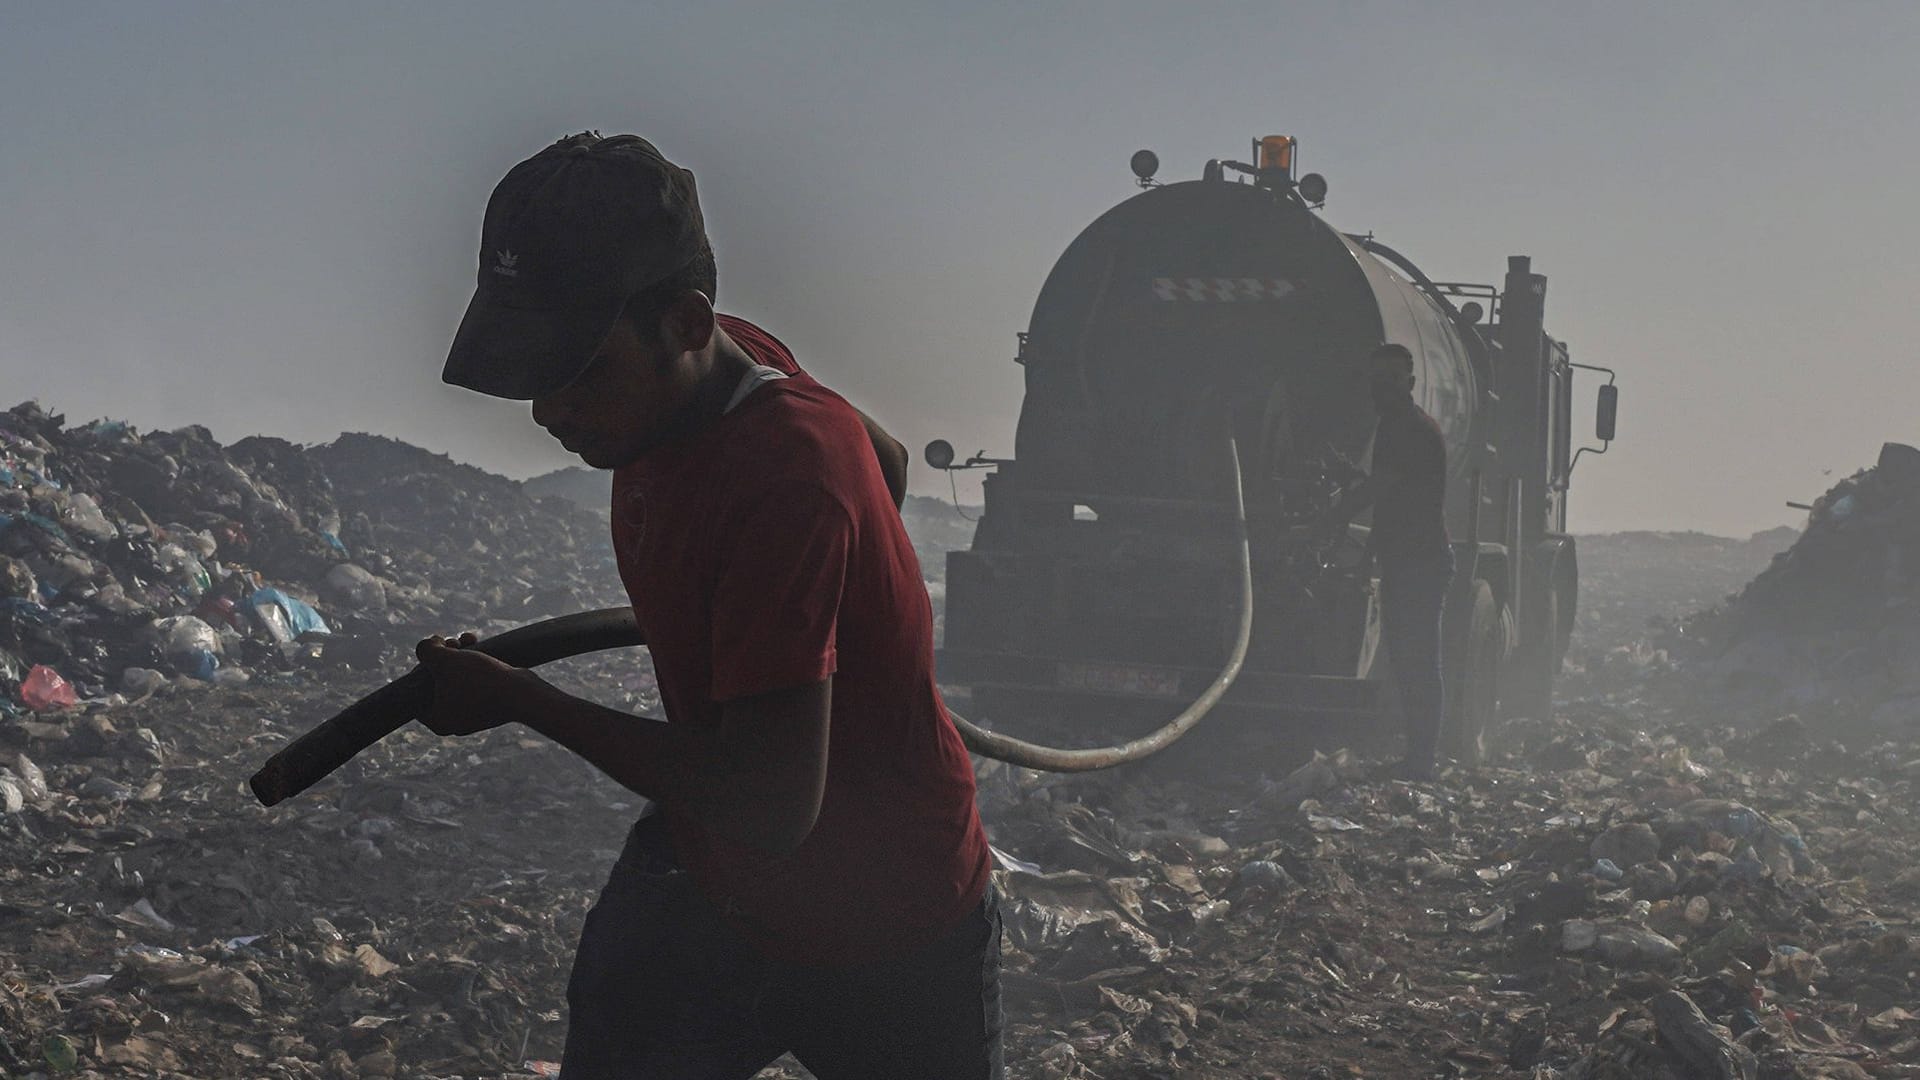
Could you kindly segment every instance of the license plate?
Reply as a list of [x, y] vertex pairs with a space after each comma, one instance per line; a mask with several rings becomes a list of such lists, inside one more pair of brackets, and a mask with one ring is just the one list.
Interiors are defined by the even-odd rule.
[[1159, 668], [1129, 665], [1070, 662], [1061, 662], [1057, 669], [1057, 685], [1062, 689], [1077, 691], [1155, 697], [1178, 697], [1180, 690], [1180, 674], [1176, 671]]

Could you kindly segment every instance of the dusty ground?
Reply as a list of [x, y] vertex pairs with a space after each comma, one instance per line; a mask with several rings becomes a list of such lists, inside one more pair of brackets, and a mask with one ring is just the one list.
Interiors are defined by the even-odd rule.
[[[1008, 1052], [1013, 1077], [1920, 1076], [1920, 950], [1913, 944], [1916, 756], [1907, 746], [1836, 746], [1822, 739], [1817, 719], [1700, 730], [1631, 658], [1649, 617], [1680, 615], [1676, 599], [1602, 592], [1557, 719], [1510, 732], [1516, 757], [1419, 786], [1369, 779], [1367, 763], [1350, 757], [1301, 765], [1278, 749], [1206, 784], [1139, 773], [1062, 779], [986, 769], [981, 788], [1008, 898]], [[0, 818], [0, 1063], [7, 1075], [495, 1077], [538, 1072], [559, 1055], [563, 981], [573, 939], [635, 802], [563, 752], [508, 731], [457, 744], [409, 730], [321, 789], [270, 811], [253, 804], [243, 780], [274, 746], [367, 687], [296, 672], [235, 689], [175, 692], [107, 712], [5, 721], [0, 756], [21, 775], [22, 807]], [[1676, 987], [1745, 1045], [1687, 1069], [1650, 1020], [1658, 993]], [[633, 665], [604, 661], [569, 676], [614, 704], [646, 705], [646, 681]], [[1755, 571], [1724, 551], [1681, 574], [1696, 590], [1730, 592]], [[1590, 544], [1584, 569], [1599, 590], [1610, 576], [1604, 544]], [[1623, 544], [1619, 558], [1654, 558], [1648, 545]], [[18, 752], [45, 774], [42, 794]]]

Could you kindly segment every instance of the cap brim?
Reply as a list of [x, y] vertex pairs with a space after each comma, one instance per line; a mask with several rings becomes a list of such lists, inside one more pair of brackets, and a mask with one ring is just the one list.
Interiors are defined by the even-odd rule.
[[477, 290], [456, 333], [442, 375], [443, 382], [510, 400], [533, 400], [562, 390], [586, 370], [619, 316], [623, 304], [617, 301], [558, 310], [509, 307]]

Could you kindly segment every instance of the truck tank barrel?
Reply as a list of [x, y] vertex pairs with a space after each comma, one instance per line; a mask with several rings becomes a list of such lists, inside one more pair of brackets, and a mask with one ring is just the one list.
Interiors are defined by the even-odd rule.
[[[1340, 233], [1289, 183], [1236, 182], [1237, 167], [1223, 161], [1198, 180], [1153, 185], [1113, 206], [1084, 229], [1058, 258], [1037, 296], [1019, 356], [1025, 387], [1012, 456], [999, 460], [970, 549], [948, 553], [941, 676], [968, 687], [988, 718], [1081, 709], [1129, 722], [1191, 692], [1223, 663], [1244, 668], [1227, 705], [1332, 716], [1374, 712], [1380, 675], [1376, 578], [1359, 552], [1363, 533], [1322, 530], [1366, 464], [1379, 418], [1368, 392], [1367, 357], [1384, 342], [1405, 346], [1414, 358], [1414, 400], [1438, 425], [1447, 448], [1446, 525], [1450, 536], [1478, 541], [1463, 559], [1471, 617], [1456, 621], [1473, 648], [1469, 730], [1478, 731], [1497, 697], [1500, 653], [1536, 624], [1571, 610], [1572, 541], [1565, 533], [1566, 348], [1543, 334], [1544, 282], [1525, 255], [1509, 259], [1505, 284], [1440, 284], [1371, 235]], [[1231, 493], [1252, 511], [1253, 640], [1244, 653], [1230, 646], [1235, 615], [1222, 591], [1234, 569], [1219, 545], [1225, 499], [1212, 454], [1223, 432], [1245, 453], [1247, 490]]]

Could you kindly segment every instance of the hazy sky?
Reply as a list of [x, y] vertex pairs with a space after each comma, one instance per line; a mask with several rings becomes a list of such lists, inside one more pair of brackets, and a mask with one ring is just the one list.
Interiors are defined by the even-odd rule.
[[[437, 371], [472, 284], [480, 213], [503, 170], [559, 135], [586, 128], [641, 132], [697, 173], [721, 272], [721, 304], [781, 334], [815, 372], [917, 446], [942, 435], [966, 451], [1010, 452], [1021, 383], [1012, 348], [1051, 261], [1090, 219], [1132, 193], [1127, 157], [1143, 145], [1160, 153], [1163, 180], [1193, 177], [1206, 157], [1241, 155], [1252, 135], [1300, 136], [1303, 167], [1329, 177], [1328, 217], [1348, 231], [1371, 230], [1442, 279], [1498, 281], [1508, 253], [1529, 253], [1549, 280], [1549, 328], [1582, 360], [1621, 370], [1621, 441], [1575, 475], [1575, 527], [1752, 530], [1794, 519], [1782, 501], [1812, 497], [1892, 440], [1920, 440], [1913, 297], [1920, 293], [1920, 217], [1912, 207], [1920, 165], [1920, 4], [1829, 4], [597, 3], [329, 3], [0, 4], [0, 408], [32, 396], [78, 420], [114, 415], [151, 429], [201, 422], [227, 441], [255, 431], [320, 442], [345, 429], [383, 432], [522, 477], [569, 461], [516, 407], [441, 386]], [[945, 493], [943, 477], [916, 465], [915, 490]]]

